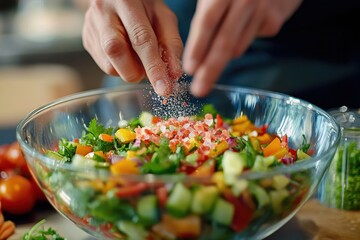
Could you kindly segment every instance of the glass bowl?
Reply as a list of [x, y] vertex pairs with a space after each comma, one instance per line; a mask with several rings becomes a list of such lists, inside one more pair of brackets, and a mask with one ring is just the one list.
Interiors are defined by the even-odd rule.
[[[268, 236], [289, 221], [313, 193], [335, 153], [340, 137], [340, 127], [328, 113], [309, 103], [286, 95], [254, 89], [217, 85], [207, 98], [197, 99], [188, 94], [187, 84], [180, 84], [175, 96], [168, 98], [158, 97], [148, 84], [127, 85], [117, 89], [101, 89], [80, 93], [66, 97], [34, 110], [20, 122], [17, 128], [17, 137], [31, 170], [50, 202], [58, 212], [82, 229], [97, 238], [107, 239], [261, 239]], [[80, 137], [89, 121], [94, 118], [106, 127], [117, 126], [119, 122], [137, 117], [143, 110], [164, 118], [197, 114], [206, 103], [212, 103], [222, 116], [232, 118], [244, 114], [257, 126], [267, 125], [268, 132], [282, 136], [287, 135], [289, 147], [299, 148], [305, 137], [310, 144], [312, 154], [310, 158], [292, 165], [274, 167], [266, 171], [250, 172], [245, 173], [235, 179], [239, 183], [247, 183], [244, 188], [255, 186], [251, 191], [244, 191], [236, 197], [223, 191], [224, 185], [219, 183], [213, 176], [203, 177], [196, 177], [177, 174], [153, 175], [111, 174], [108, 169], [79, 167], [57, 161], [43, 154], [47, 149], [56, 149], [60, 139], [75, 139]], [[186, 191], [179, 191], [174, 207], [182, 208], [195, 198], [193, 191], [201, 187], [211, 186], [218, 191], [218, 198], [231, 204], [231, 209], [235, 211], [227, 224], [218, 218], [229, 218], [229, 204], [220, 205], [210, 213], [202, 214], [189, 211], [185, 215], [172, 217], [160, 201], [162, 193], [169, 197], [180, 185]], [[200, 196], [200, 208], [213, 199], [210, 194]], [[287, 183], [279, 187], [273, 184], [279, 176], [287, 179]], [[140, 221], [138, 215], [139, 210], [153, 221]], [[139, 193], [126, 196], [120, 194], [130, 190]], [[155, 213], [158, 219], [153, 222]], [[183, 196], [190, 192], [189, 198]]]

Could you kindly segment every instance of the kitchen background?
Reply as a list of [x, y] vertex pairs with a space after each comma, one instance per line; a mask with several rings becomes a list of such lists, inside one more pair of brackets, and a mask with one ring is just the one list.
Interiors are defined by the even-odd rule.
[[100, 87], [103, 74], [87, 52], [83, 48], [81, 40], [81, 32], [83, 17], [89, 0], [0, 0], [0, 144], [9, 143], [15, 140], [15, 134], [14, 130], [18, 122], [28, 113], [32, 110], [53, 100], [79, 91], [88, 90]]

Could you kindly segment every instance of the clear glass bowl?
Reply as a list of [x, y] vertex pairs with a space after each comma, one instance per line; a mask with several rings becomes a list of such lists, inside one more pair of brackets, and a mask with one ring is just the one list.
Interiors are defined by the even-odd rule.
[[[237, 218], [241, 227], [235, 229], [214, 223], [208, 215], [201, 215], [201, 234], [196, 239], [258, 239], [265, 238], [285, 224], [299, 209], [313, 193], [335, 153], [340, 137], [340, 127], [328, 113], [309, 103], [286, 95], [254, 89], [218, 85], [208, 97], [201, 99], [195, 99], [188, 94], [185, 87], [174, 97], [166, 99], [157, 96], [148, 85], [139, 84], [122, 87], [118, 89], [106, 89], [94, 90], [65, 97], [33, 111], [20, 122], [17, 128], [17, 138], [34, 175], [54, 208], [80, 228], [98, 238], [105, 239], [123, 239], [128, 234], [135, 234], [135, 240], [141, 238], [136, 218], [128, 219], [125, 223], [119, 220], [131, 212], [136, 211], [135, 207], [142, 197], [157, 195], [158, 186], [165, 186], [169, 191], [180, 181], [190, 188], [208, 184], [220, 187], [214, 183], [213, 177], [198, 178], [189, 176], [169, 175], [113, 175], [105, 169], [76, 168], [70, 165], [62, 164], [44, 155], [44, 150], [55, 148], [61, 138], [71, 139], [80, 138], [85, 126], [94, 117], [105, 126], [117, 126], [118, 121], [137, 117], [141, 111], [146, 110], [163, 117], [196, 114], [204, 103], [212, 103], [221, 115], [231, 118], [244, 114], [258, 126], [268, 124], [268, 131], [281, 135], [287, 134], [289, 141], [289, 147], [298, 148], [302, 143], [304, 134], [309, 142], [313, 153], [310, 159], [292, 165], [277, 167], [265, 172], [249, 172], [240, 176], [238, 180], [244, 180], [252, 184], [263, 186], [262, 196], [257, 196], [257, 203], [253, 192], [238, 197], [231, 200], [239, 214]], [[128, 187], [138, 187], [144, 184], [149, 187], [138, 196], [130, 198], [111, 198], [110, 193], [124, 190]], [[291, 181], [279, 191], [264, 183], [270, 183], [278, 175], [286, 176]], [[140, 230], [151, 234], [154, 239], [161, 239], [153, 224], [145, 224]], [[159, 206], [158, 211], [159, 217], [163, 219], [167, 216], [166, 211]], [[165, 232], [160, 230], [160, 234], [164, 239], [173, 237]], [[105, 204], [99, 206], [99, 199], [113, 199]], [[184, 217], [182, 224], [191, 224], [191, 218]], [[181, 232], [181, 226], [172, 226], [170, 219], [167, 224]], [[179, 234], [176, 238], [190, 237]], [[250, 213], [250, 218], [240, 217]], [[249, 200], [254, 206], [248, 205]], [[220, 198], [226, 198], [224, 193]]]
[[331, 164], [320, 185], [319, 189], [320, 199], [322, 203], [329, 207], [347, 210], [360, 210], [360, 110], [350, 109], [345, 106], [339, 108], [330, 110], [329, 112], [339, 124], [341, 128], [341, 138], [340, 143]]

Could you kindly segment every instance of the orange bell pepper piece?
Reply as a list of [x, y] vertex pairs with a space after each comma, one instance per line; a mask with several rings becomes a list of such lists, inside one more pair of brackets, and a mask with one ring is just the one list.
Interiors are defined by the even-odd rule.
[[109, 142], [113, 142], [114, 137], [108, 134], [104, 133], [103, 133], [99, 135], [99, 139], [103, 140], [101, 141]]
[[263, 149], [263, 153], [265, 157], [272, 155], [273, 155], [281, 150], [282, 150], [282, 145], [280, 139], [277, 137], [276, 137]]
[[76, 148], [76, 154], [78, 154], [84, 156], [93, 151], [93, 147], [91, 146], [78, 144]]

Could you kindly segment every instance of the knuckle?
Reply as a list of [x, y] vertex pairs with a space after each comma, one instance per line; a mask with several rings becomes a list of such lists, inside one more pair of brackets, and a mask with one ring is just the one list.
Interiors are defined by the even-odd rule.
[[134, 72], [130, 73], [125, 73], [121, 75], [122, 79], [126, 82], [132, 83], [137, 82], [138, 82], [143, 79], [144, 74], [143, 76], [142, 72]]
[[159, 74], [160, 72], [161, 74], [162, 67], [160, 63], [152, 63], [146, 66], [145, 67], [146, 72], [148, 76], [155, 76]]
[[122, 42], [117, 38], [112, 37], [112, 38], [107, 39], [103, 41], [102, 46], [104, 53], [110, 57], [114, 57], [120, 54], [122, 49]]
[[131, 36], [129, 36], [134, 47], [135, 48], [143, 47], [144, 45], [148, 45], [152, 44], [153, 39], [152, 30], [150, 27], [143, 25], [136, 25], [131, 31], [129, 35]]

